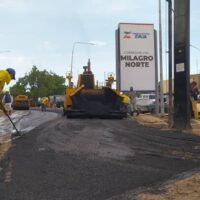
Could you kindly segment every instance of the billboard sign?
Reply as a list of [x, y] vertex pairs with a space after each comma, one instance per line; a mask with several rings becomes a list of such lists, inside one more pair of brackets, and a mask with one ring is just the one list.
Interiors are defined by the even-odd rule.
[[150, 91], [155, 90], [155, 58], [154, 35], [154, 28], [153, 24], [138, 24], [120, 23], [119, 26], [118, 49], [119, 47], [118, 54], [118, 59], [119, 69], [117, 69], [119, 81], [119, 86], [121, 91], [125, 91], [129, 90], [132, 85], [134, 90], [141, 91]]

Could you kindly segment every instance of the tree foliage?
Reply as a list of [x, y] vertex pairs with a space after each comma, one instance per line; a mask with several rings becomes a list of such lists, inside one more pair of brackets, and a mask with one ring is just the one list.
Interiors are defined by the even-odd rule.
[[46, 70], [41, 71], [40, 72], [36, 66], [33, 66], [30, 72], [23, 77], [24, 78], [19, 78], [19, 79], [14, 86], [10, 88], [10, 91], [13, 96], [15, 96], [23, 94], [27, 95], [34, 100], [37, 100], [39, 96], [40, 97], [55, 95], [63, 95], [65, 92], [65, 87], [66, 89], [65, 82], [65, 78], [61, 76], [56, 75], [55, 73], [46, 71]]

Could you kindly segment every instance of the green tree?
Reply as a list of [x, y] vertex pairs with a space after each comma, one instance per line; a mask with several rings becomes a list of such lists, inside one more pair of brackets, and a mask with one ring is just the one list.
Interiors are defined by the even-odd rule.
[[10, 91], [13, 96], [16, 96], [20, 94], [25, 94], [27, 95], [34, 100], [37, 101], [38, 97], [41, 97], [55, 95], [63, 95], [65, 92], [65, 87], [66, 89], [65, 82], [65, 78], [61, 76], [56, 75], [55, 73], [46, 71], [46, 70], [41, 71], [35, 66], [33, 66], [30, 72], [27, 74], [22, 78], [20, 78], [14, 86], [10, 88]]
[[19, 78], [19, 79], [14, 86], [10, 88], [10, 91], [13, 96], [17, 96], [17, 95], [21, 94], [25, 95], [26, 93], [26, 88], [25, 90], [26, 84], [26, 76], [23, 78]]

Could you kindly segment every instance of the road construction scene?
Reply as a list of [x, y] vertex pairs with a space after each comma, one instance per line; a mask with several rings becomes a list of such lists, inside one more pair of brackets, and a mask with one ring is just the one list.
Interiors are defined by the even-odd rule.
[[[186, 0], [174, 0], [151, 2], [135, 0], [133, 5], [127, 0], [117, 2], [93, 2], [89, 0], [85, 2], [76, 2], [59, 0], [55, 3], [46, 1], [36, 5], [34, 1], [29, 2], [3, 1], [0, 4], [1, 15], [6, 19], [6, 23], [2, 21], [0, 61], [0, 200], [187, 200], [200, 200], [200, 72], [198, 66], [198, 33], [200, 27], [196, 24], [199, 2]], [[15, 27], [15, 34], [9, 34], [14, 31], [8, 25]], [[145, 12], [147, 17], [140, 15]]]

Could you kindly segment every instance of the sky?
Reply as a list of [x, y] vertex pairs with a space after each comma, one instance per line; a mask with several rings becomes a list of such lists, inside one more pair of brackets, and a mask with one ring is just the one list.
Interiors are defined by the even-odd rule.
[[[154, 24], [154, 28], [158, 31], [159, 23], [158, 0], [75, 0], [0, 0], [0, 56], [0, 69], [5, 69], [12, 66], [16, 71], [16, 81], [12, 81], [11, 85], [15, 84], [18, 79], [31, 71], [33, 65], [36, 65], [39, 70], [44, 70], [51, 71], [61, 76], [65, 76], [70, 71], [73, 46], [75, 42], [84, 42], [85, 44], [76, 44], [73, 53], [73, 71], [74, 83], [77, 79], [78, 73], [83, 72], [82, 68], [87, 62], [89, 57], [91, 61], [92, 70], [95, 75], [96, 80], [102, 83], [107, 75], [111, 73], [116, 74], [115, 39], [115, 31], [118, 27], [118, 24], [122, 22], [131, 23], [149, 23]], [[191, 74], [200, 73], [200, 42], [199, 38], [200, 32], [200, 0], [191, 0], [191, 28], [190, 32], [191, 54], [190, 62], [191, 66]], [[167, 76], [167, 41], [167, 4], [165, 0], [162, 0], [162, 15], [163, 61], [163, 68], [164, 80]], [[96, 45], [87, 44], [92, 42]]]

